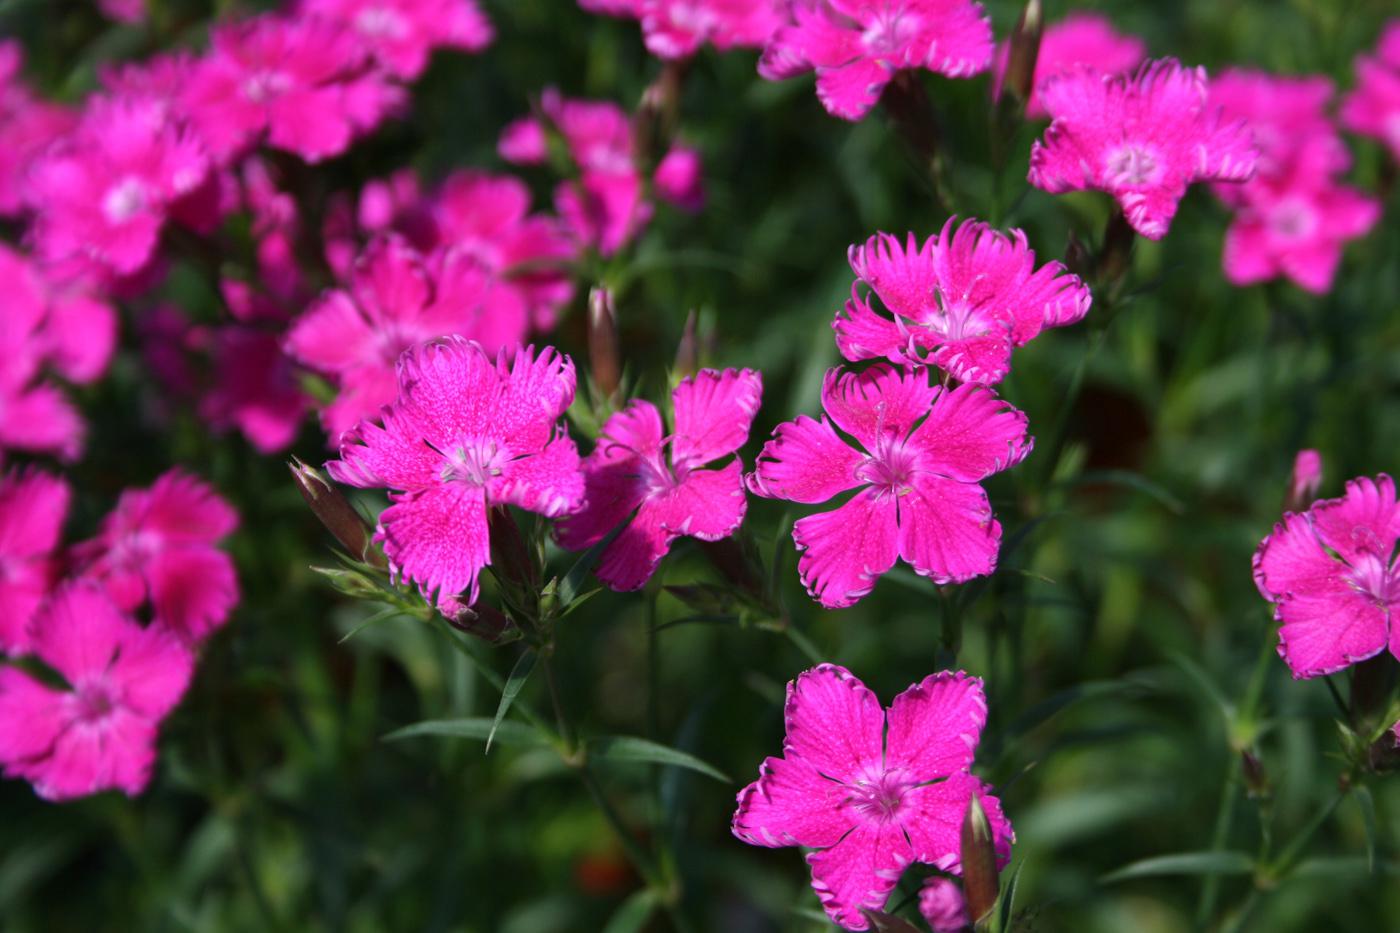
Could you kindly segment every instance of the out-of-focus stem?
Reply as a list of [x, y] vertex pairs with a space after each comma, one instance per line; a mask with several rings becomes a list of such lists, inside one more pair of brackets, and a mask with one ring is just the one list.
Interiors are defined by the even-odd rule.
[[941, 148], [941, 134], [925, 88], [917, 73], [903, 69], [897, 73], [882, 94], [881, 101], [890, 119], [923, 165], [928, 174], [937, 206], [944, 215], [952, 213], [952, 201], [948, 194]]

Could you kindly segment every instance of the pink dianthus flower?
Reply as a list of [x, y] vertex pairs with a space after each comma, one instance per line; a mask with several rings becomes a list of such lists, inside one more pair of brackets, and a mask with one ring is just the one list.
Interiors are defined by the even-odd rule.
[[1356, 87], [1344, 99], [1340, 116], [1343, 125], [1354, 132], [1377, 139], [1388, 147], [1393, 158], [1400, 162], [1400, 18], [1387, 23], [1374, 55], [1359, 55], [1355, 61]]
[[631, 17], [640, 20], [645, 44], [649, 51], [660, 58], [670, 60], [688, 58], [707, 42], [721, 51], [736, 47], [762, 48], [777, 28], [784, 24], [784, 0], [580, 0], [580, 6], [588, 11], [608, 15]]
[[917, 861], [951, 873], [961, 873], [960, 829], [974, 794], [989, 818], [999, 862], [1008, 860], [1014, 835], [996, 797], [970, 770], [987, 712], [981, 681], [962, 672], [933, 674], [906, 690], [885, 711], [874, 693], [843, 667], [824, 663], [802, 674], [786, 688], [784, 756], [763, 761], [759, 779], [741, 791], [731, 829], [744, 843], [769, 847], [800, 846], [814, 850], [805, 857], [812, 870], [812, 884], [830, 918], [846, 930], [868, 929], [862, 908], [881, 910], [907, 865]]
[[900, 70], [928, 70], [953, 78], [972, 76], [989, 68], [994, 48], [991, 25], [981, 4], [967, 0], [790, 0], [790, 21], [773, 34], [759, 63], [759, 74], [767, 80], [781, 80], [815, 70], [817, 95], [828, 113], [849, 120], [859, 120], [877, 103], [885, 87]]
[[959, 933], [971, 925], [964, 895], [961, 888], [951, 879], [936, 876], [928, 878], [919, 892], [919, 911], [934, 933]]
[[199, 413], [218, 429], [237, 429], [260, 453], [271, 454], [285, 450], [294, 442], [311, 403], [300, 387], [292, 363], [283, 350], [282, 340], [277, 333], [258, 327], [235, 324], [211, 329], [202, 333], [212, 364], [212, 383], [200, 401]]
[[575, 397], [575, 374], [572, 361], [549, 347], [537, 354], [533, 347], [518, 348], [510, 359], [503, 351], [494, 360], [477, 344], [455, 336], [407, 350], [397, 364], [399, 399], [382, 413], [382, 425], [366, 420], [344, 437], [339, 459], [327, 465], [333, 479], [363, 488], [390, 488], [392, 505], [382, 513], [376, 534], [395, 574], [418, 585], [425, 596], [445, 608], [476, 602], [480, 570], [491, 563], [487, 509], [510, 504], [554, 518], [580, 508], [585, 490], [577, 450], [558, 420]]
[[1258, 152], [1244, 123], [1226, 120], [1209, 104], [1206, 70], [1184, 67], [1172, 59], [1147, 61], [1133, 76], [1107, 76], [1086, 67], [1050, 78], [1039, 89], [1042, 101], [1053, 120], [1043, 138], [1032, 146], [1029, 183], [1051, 193], [1088, 189], [1102, 190], [1114, 196], [1132, 228], [1151, 240], [1163, 238], [1190, 183], [1204, 181], [1245, 181], [1253, 175]]
[[1360, 478], [1348, 482], [1344, 497], [1318, 501], [1303, 513], [1288, 512], [1258, 547], [1253, 563], [1255, 581], [1263, 597], [1274, 605], [1275, 619], [1281, 624], [1279, 652], [1297, 679], [1327, 675], [1387, 650], [1400, 658], [1400, 627], [1392, 627], [1392, 615], [1400, 604], [1400, 571], [1393, 560], [1400, 533], [1400, 516], [1393, 479], [1383, 474], [1374, 479]]
[[[730, 459], [745, 442], [761, 399], [762, 381], [757, 371], [703, 370], [679, 383], [673, 393], [674, 431], [665, 433], [660, 412], [648, 401], [635, 400], [605, 423], [597, 447], [582, 463], [586, 484], [584, 508], [558, 523], [559, 542], [571, 550], [582, 550], [604, 539], [621, 522], [627, 525], [602, 553], [595, 575], [618, 592], [639, 589], [652, 575], [676, 537], [687, 536], [715, 542], [736, 532], [746, 512], [742, 467], [737, 457]], [[720, 461], [728, 461], [715, 468], [706, 468]]]
[[[827, 608], [849, 607], [873, 590], [877, 578], [902, 558], [918, 573], [942, 585], [992, 573], [995, 567], [1002, 532], [980, 480], [1020, 462], [1032, 449], [1025, 416], [985, 387], [965, 384], [951, 390], [929, 383], [928, 369], [902, 370], [881, 362], [860, 373], [833, 369], [827, 373], [821, 394], [826, 416], [818, 420], [803, 416], [779, 426], [761, 452], [747, 485], [756, 495], [818, 504], [850, 489], [858, 492], [837, 508], [797, 520], [792, 533], [800, 554], [798, 572], [810, 595]], [[838, 435], [832, 424], [856, 440], [855, 446]]]
[[372, 51], [376, 60], [397, 77], [411, 81], [421, 75], [427, 65], [430, 53], [436, 48], [449, 47], [471, 52], [480, 51], [490, 44], [494, 34], [490, 23], [474, 0], [303, 0], [299, 8], [302, 12], [335, 21], [351, 28]]
[[39, 99], [23, 81], [20, 74], [23, 63], [23, 50], [17, 39], [0, 40], [0, 138], [4, 138], [4, 145], [0, 147], [0, 216], [15, 216], [24, 209], [29, 166], [35, 157], [46, 149], [48, 145], [71, 130], [77, 119], [76, 114], [64, 107]]
[[[1089, 289], [1055, 260], [1035, 269], [1035, 255], [1020, 229], [1005, 235], [980, 222], [965, 221], [954, 231], [951, 217], [941, 232], [919, 247], [912, 232], [903, 248], [895, 237], [882, 233], [849, 250], [849, 261], [859, 280], [845, 308], [833, 322], [838, 347], [848, 360], [883, 358], [902, 364], [933, 363], [961, 381], [994, 385], [1009, 372], [1012, 349], [1026, 344], [1046, 327], [1067, 326], [1085, 317], [1092, 303]], [[862, 282], [879, 298], [891, 318], [878, 313], [858, 287]]]
[[99, 587], [87, 580], [65, 586], [48, 602], [33, 625], [33, 652], [65, 680], [65, 689], [54, 689], [15, 667], [0, 668], [0, 763], [6, 776], [29, 779], [39, 797], [61, 802], [114, 788], [134, 797], [146, 788], [155, 762], [157, 727], [184, 694], [192, 675], [193, 656], [169, 631], [157, 626], [141, 627], [117, 609]]
[[71, 488], [62, 478], [38, 470], [12, 471], [0, 478], [0, 652], [13, 655], [27, 653], [30, 648], [30, 626], [34, 613], [57, 580], [59, 563], [55, 555], [71, 498]]
[[[1059, 22], [1045, 27], [1038, 51], [1032, 83], [1032, 93], [1026, 105], [1027, 118], [1039, 119], [1048, 115], [1036, 89], [1047, 79], [1086, 65], [1106, 75], [1124, 74], [1134, 69], [1145, 58], [1146, 46], [1142, 38], [1118, 33], [1107, 17], [1091, 12], [1075, 11]], [[1003, 81], [1009, 58], [1009, 43], [1003, 43], [998, 47], [996, 68], [998, 86]]]

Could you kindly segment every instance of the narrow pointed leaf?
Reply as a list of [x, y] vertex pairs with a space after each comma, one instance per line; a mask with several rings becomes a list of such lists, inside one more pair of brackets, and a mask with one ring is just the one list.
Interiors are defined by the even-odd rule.
[[1255, 867], [1253, 860], [1246, 853], [1233, 851], [1198, 851], [1159, 856], [1132, 863], [1102, 877], [1103, 884], [1143, 877], [1180, 875], [1241, 875], [1251, 873]]
[[589, 756], [610, 761], [644, 762], [682, 767], [708, 776], [723, 783], [731, 783], [730, 779], [722, 772], [697, 757], [670, 747], [641, 738], [625, 736], [595, 738], [588, 743]]
[[652, 889], [642, 889], [630, 896], [609, 919], [607, 926], [603, 928], [603, 933], [641, 933], [656, 908], [656, 897]]
[[491, 730], [486, 739], [486, 751], [489, 752], [493, 739], [510, 707], [520, 692], [535, 666], [538, 656], [532, 648], [521, 654], [508, 677], [500, 699]]
[[413, 724], [394, 731], [383, 737], [387, 740], [397, 740], [427, 736], [462, 738], [485, 741], [494, 736], [494, 740], [504, 745], [527, 746], [544, 746], [549, 744], [549, 738], [540, 731], [520, 723], [509, 721], [497, 723], [483, 716], [457, 719], [429, 720]]

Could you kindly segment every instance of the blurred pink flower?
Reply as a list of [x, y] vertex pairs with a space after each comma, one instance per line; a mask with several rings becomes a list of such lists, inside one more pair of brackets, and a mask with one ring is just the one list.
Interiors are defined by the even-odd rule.
[[[1335, 90], [1332, 80], [1318, 75], [1287, 76], [1249, 69], [1230, 68], [1210, 81], [1209, 104], [1220, 109], [1223, 119], [1243, 121], [1248, 126], [1258, 151], [1255, 179], [1297, 173], [1307, 178], [1345, 171], [1352, 160], [1328, 112]], [[1229, 204], [1246, 203], [1253, 182], [1215, 184], [1216, 193]]]
[[98, 0], [98, 6], [104, 16], [115, 21], [126, 23], [136, 23], [145, 20], [147, 13], [145, 0]]
[[[1075, 324], [1087, 314], [1093, 299], [1087, 287], [1055, 260], [1035, 269], [1035, 257], [1020, 229], [1005, 235], [980, 222], [964, 221], [955, 231], [950, 217], [939, 236], [930, 237], [920, 249], [912, 232], [903, 248], [895, 237], [882, 233], [849, 250], [850, 263], [859, 280], [850, 299], [833, 323], [838, 346], [845, 358], [855, 361], [882, 357], [901, 364], [933, 363], [964, 383], [996, 384], [1009, 372], [1012, 349], [1024, 345], [1046, 328]], [[858, 284], [863, 283], [881, 300], [889, 318], [872, 309], [869, 294], [862, 296]]]
[[158, 725], [183, 696], [192, 675], [193, 659], [188, 649], [161, 626], [141, 627], [117, 609], [97, 585], [82, 580], [61, 589], [42, 610], [32, 629], [35, 655], [64, 679], [67, 689], [54, 689], [15, 667], [0, 668], [0, 762], [6, 776], [29, 779], [38, 795], [52, 801], [63, 801], [115, 788], [133, 797], [145, 789], [153, 770]]
[[815, 70], [817, 95], [828, 113], [849, 120], [859, 120], [878, 102], [885, 86], [900, 70], [929, 70], [952, 78], [969, 77], [989, 67], [994, 49], [991, 25], [981, 4], [967, 0], [790, 0], [790, 21], [773, 34], [759, 63], [759, 74], [767, 80], [781, 80]]
[[1344, 497], [1316, 502], [1304, 513], [1287, 513], [1260, 545], [1254, 557], [1254, 578], [1261, 594], [1274, 605], [1275, 619], [1281, 623], [1279, 652], [1297, 679], [1330, 674], [1387, 650], [1400, 658], [1400, 627], [1392, 629], [1392, 614], [1400, 603], [1400, 573], [1392, 560], [1400, 533], [1400, 517], [1393, 480], [1383, 474], [1374, 479], [1360, 478], [1348, 482]]
[[124, 490], [112, 512], [102, 522], [97, 536], [74, 550], [83, 574], [102, 583], [115, 605], [124, 612], [134, 612], [149, 601], [154, 626], [168, 628], [186, 643], [198, 643], [226, 622], [239, 597], [237, 579], [232, 559], [216, 546], [238, 527], [238, 513], [206, 483], [177, 469], [161, 475], [150, 488]]
[[830, 918], [844, 929], [865, 930], [869, 925], [861, 909], [882, 909], [907, 865], [917, 861], [951, 873], [961, 873], [960, 828], [973, 795], [977, 796], [991, 823], [999, 862], [1008, 861], [1014, 834], [990, 788], [970, 772], [987, 711], [981, 680], [959, 671], [932, 675], [906, 689], [886, 711], [873, 692], [843, 667], [825, 663], [803, 673], [786, 688], [784, 757], [764, 760], [759, 779], [740, 791], [731, 829], [742, 842], [765, 847], [800, 846], [814, 850], [805, 857], [812, 869], [812, 885]]
[[1295, 458], [1287, 500], [1286, 511], [1303, 511], [1314, 501], [1320, 489], [1323, 477], [1323, 461], [1320, 452], [1314, 449], [1303, 449], [1298, 452]]
[[168, 112], [145, 98], [99, 97], [91, 99], [77, 128], [36, 159], [30, 170], [28, 196], [36, 215], [32, 234], [39, 253], [50, 262], [84, 259], [121, 275], [137, 273], [154, 257], [162, 227], [181, 200], [194, 194], [205, 183], [210, 167], [202, 143], [183, 127], [171, 121]]
[[12, 470], [0, 477], [0, 653], [15, 655], [28, 653], [31, 646], [30, 625], [35, 611], [58, 579], [59, 562], [56, 556], [71, 497], [71, 489], [64, 479], [48, 473], [31, 469], [22, 471]]
[[55, 140], [70, 131], [77, 121], [77, 115], [65, 107], [44, 101], [35, 96], [19, 75], [23, 65], [23, 50], [17, 39], [0, 39], [0, 132], [5, 142], [0, 148], [0, 216], [16, 216], [25, 208], [26, 177], [31, 161]]
[[1359, 55], [1355, 61], [1356, 87], [1344, 99], [1341, 111], [1342, 125], [1356, 133], [1377, 139], [1388, 147], [1393, 158], [1400, 162], [1400, 18], [1387, 22], [1374, 55]]
[[705, 201], [705, 192], [700, 154], [694, 149], [681, 145], [675, 145], [661, 160], [654, 173], [654, 186], [658, 197], [687, 211], [694, 213], [703, 209]]
[[310, 402], [299, 386], [291, 360], [284, 354], [279, 333], [254, 326], [230, 325], [207, 331], [207, 348], [212, 358], [213, 383], [200, 402], [200, 414], [215, 427], [237, 429], [260, 453], [271, 454], [285, 450], [294, 442]]
[[680, 59], [690, 57], [707, 41], [720, 51], [736, 47], [761, 48], [785, 21], [784, 10], [785, 0], [580, 0], [580, 6], [586, 10], [607, 15], [626, 16], [640, 20], [645, 44], [651, 53], [663, 59]]
[[[1048, 78], [1085, 66], [1107, 75], [1117, 75], [1131, 72], [1146, 56], [1146, 46], [1142, 38], [1118, 33], [1107, 17], [1093, 12], [1073, 11], [1063, 20], [1045, 28], [1037, 55], [1031, 96], [1026, 106], [1026, 116], [1031, 119], [1045, 118], [1047, 114], [1036, 89]], [[1009, 42], [998, 45], [996, 67], [998, 87], [1003, 81], [1009, 58]]]
[[951, 879], [940, 877], [929, 877], [921, 888], [919, 895], [919, 911], [934, 933], [957, 933], [971, 926], [964, 895], [961, 888]]
[[[996, 567], [1001, 531], [980, 480], [1019, 463], [1032, 450], [1026, 416], [981, 386], [966, 384], [951, 390], [930, 383], [927, 369], [901, 370], [882, 362], [859, 373], [834, 368], [827, 373], [822, 390], [822, 405], [831, 421], [803, 416], [779, 426], [761, 452], [747, 486], [758, 495], [805, 503], [822, 503], [847, 490], [859, 491], [838, 508], [797, 520], [792, 535], [800, 553], [798, 572], [810, 595], [827, 608], [850, 607], [873, 589], [877, 578], [902, 558], [919, 574], [943, 585], [990, 574]], [[854, 446], [835, 432], [832, 422], [860, 445]]]
[[[761, 399], [762, 381], [757, 371], [705, 370], [680, 382], [673, 393], [674, 431], [665, 435], [660, 412], [651, 403], [637, 399], [605, 423], [597, 447], [583, 462], [586, 487], [584, 508], [558, 523], [559, 543], [572, 550], [583, 550], [603, 540], [620, 522], [628, 524], [604, 551], [596, 570], [597, 578], [619, 592], [639, 589], [652, 575], [674, 539], [683, 535], [714, 542], [736, 532], [746, 512], [742, 467], [737, 457], [730, 459], [746, 441]], [[705, 468], [723, 459], [728, 461], [714, 469]]]
[[529, 327], [526, 307], [518, 291], [500, 287], [470, 254], [460, 250], [442, 251], [426, 258], [402, 239], [391, 235], [376, 239], [356, 263], [349, 289], [327, 291], [293, 324], [286, 338], [286, 351], [299, 362], [335, 378], [341, 394], [321, 414], [331, 445], [338, 446], [341, 435], [361, 420], [375, 417], [383, 406], [393, 403], [399, 393], [394, 366], [405, 350], [438, 337], [459, 335], [479, 342], [488, 354], [523, 342]]
[[376, 60], [397, 77], [408, 80], [418, 78], [427, 66], [430, 53], [435, 49], [449, 47], [477, 53], [488, 46], [494, 37], [491, 25], [474, 0], [301, 0], [299, 12], [332, 20], [352, 29], [372, 51]]
[[457, 609], [459, 594], [469, 606], [476, 601], [479, 572], [491, 563], [487, 511], [494, 506], [512, 505], [554, 518], [579, 509], [585, 491], [577, 450], [558, 420], [573, 401], [575, 385], [574, 363], [552, 349], [517, 348], [512, 358], [502, 351], [494, 360], [476, 343], [455, 337], [409, 349], [398, 361], [398, 399], [382, 413], [382, 424], [366, 420], [344, 437], [339, 459], [326, 465], [338, 482], [365, 488], [389, 488], [392, 505], [382, 513], [377, 534], [396, 576], [417, 584], [425, 597], [446, 608]]
[[1088, 189], [1102, 190], [1114, 196], [1132, 227], [1145, 238], [1163, 238], [1190, 183], [1202, 181], [1244, 181], [1254, 175], [1257, 151], [1247, 127], [1241, 122], [1225, 120], [1207, 101], [1207, 77], [1203, 68], [1185, 68], [1173, 59], [1147, 61], [1134, 75], [1112, 77], [1084, 67], [1049, 79], [1039, 87], [1042, 102], [1053, 119], [1042, 140], [1032, 146], [1029, 183], [1051, 193]]

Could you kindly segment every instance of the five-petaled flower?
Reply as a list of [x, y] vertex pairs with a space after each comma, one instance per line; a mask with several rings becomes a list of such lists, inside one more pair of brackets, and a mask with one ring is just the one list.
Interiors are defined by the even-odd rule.
[[[902, 370], [881, 362], [860, 373], [833, 369], [827, 373], [821, 394], [826, 416], [817, 421], [805, 415], [778, 426], [760, 454], [747, 484], [756, 495], [818, 504], [852, 488], [858, 492], [838, 508], [802, 518], [794, 525], [793, 538], [800, 552], [799, 574], [809, 593], [827, 608], [849, 607], [872, 590], [877, 578], [902, 558], [919, 573], [942, 585], [992, 573], [996, 564], [1002, 530], [980, 481], [1021, 461], [1032, 449], [1025, 416], [982, 386], [966, 384], [950, 390], [930, 383], [928, 369]], [[832, 422], [860, 445], [854, 447], [837, 434]]]
[[575, 373], [572, 361], [550, 347], [537, 353], [532, 346], [498, 354], [494, 360], [476, 343], [456, 336], [408, 349], [397, 363], [399, 399], [382, 413], [382, 425], [366, 420], [343, 437], [340, 459], [327, 464], [331, 476], [342, 483], [367, 488], [390, 488], [392, 505], [382, 513], [376, 534], [396, 575], [417, 584], [426, 597], [453, 611], [477, 598], [479, 571], [491, 563], [487, 508], [512, 504], [553, 518], [575, 511], [583, 503], [584, 485], [577, 449], [559, 422], [575, 395]]
[[736, 457], [716, 469], [706, 466], [732, 456], [746, 440], [760, 401], [762, 385], [759, 374], [750, 370], [703, 371], [680, 382], [673, 393], [674, 431], [666, 436], [657, 407], [639, 399], [607, 420], [598, 445], [583, 463], [587, 500], [583, 509], [559, 523], [559, 540], [564, 546], [577, 551], [597, 543], [622, 521], [628, 523], [603, 553], [596, 571], [598, 578], [616, 590], [636, 590], [648, 580], [676, 537], [689, 536], [713, 542], [736, 532], [746, 511], [741, 464]]
[[1133, 229], [1150, 240], [1163, 238], [1190, 183], [1204, 181], [1245, 181], [1253, 175], [1258, 154], [1248, 128], [1240, 121], [1227, 121], [1209, 104], [1207, 77], [1204, 68], [1186, 68], [1174, 59], [1148, 61], [1133, 76], [1108, 76], [1086, 67], [1050, 78], [1038, 89], [1045, 108], [1054, 119], [1043, 138], [1032, 146], [1029, 183], [1054, 194], [1091, 188], [1113, 194]]
[[962, 672], [933, 674], [899, 694], [886, 712], [875, 695], [845, 668], [825, 663], [805, 672], [788, 685], [785, 713], [786, 737], [781, 758], [768, 757], [761, 766], [759, 779], [740, 792], [732, 829], [739, 840], [768, 847], [803, 846], [814, 850], [807, 856], [815, 889], [831, 919], [846, 929], [863, 930], [869, 926], [861, 908], [881, 909], [909, 863], [921, 862], [951, 873], [961, 873], [960, 825], [975, 793], [991, 823], [999, 862], [1007, 861], [1014, 836], [997, 800], [970, 770], [987, 712], [981, 681]]
[[1304, 513], [1287, 513], [1260, 545], [1254, 557], [1254, 578], [1262, 595], [1274, 605], [1276, 621], [1281, 622], [1279, 652], [1297, 679], [1329, 674], [1388, 650], [1400, 658], [1400, 627], [1392, 627], [1392, 615], [1400, 604], [1400, 570], [1393, 559], [1400, 534], [1400, 511], [1392, 478], [1383, 474], [1375, 478], [1359, 478], [1348, 482], [1344, 497], [1316, 502]]
[[895, 237], [882, 233], [849, 250], [850, 264], [861, 282], [879, 297], [893, 320], [876, 312], [856, 285], [850, 300], [833, 322], [838, 346], [844, 357], [852, 361], [883, 357], [904, 365], [931, 362], [962, 382], [996, 384], [1009, 372], [1012, 349], [1033, 339], [1043, 328], [1075, 324], [1087, 314], [1092, 300], [1089, 289], [1055, 260], [1035, 269], [1035, 255], [1022, 232], [1014, 229], [1009, 237], [979, 222], [965, 221], [954, 232], [951, 218], [940, 235], [929, 238], [920, 249], [912, 233], [903, 248]]

